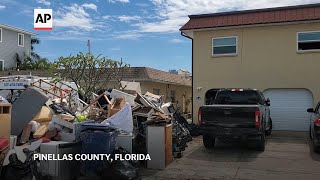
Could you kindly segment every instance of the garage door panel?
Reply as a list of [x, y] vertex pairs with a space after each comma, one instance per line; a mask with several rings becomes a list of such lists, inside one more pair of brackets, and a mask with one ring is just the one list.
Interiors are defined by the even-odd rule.
[[309, 127], [310, 118], [310, 114], [306, 112], [307, 108], [313, 107], [313, 98], [312, 94], [309, 90], [303, 89], [271, 89], [264, 91], [265, 97], [270, 99], [271, 103], [270, 110], [270, 115], [273, 120], [273, 126], [274, 130], [282, 130], [303, 131], [307, 131]]

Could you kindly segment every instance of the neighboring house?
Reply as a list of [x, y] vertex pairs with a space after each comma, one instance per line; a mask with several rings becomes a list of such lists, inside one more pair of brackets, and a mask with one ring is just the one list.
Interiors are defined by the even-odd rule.
[[[184, 112], [191, 112], [191, 94], [192, 96], [191, 79], [189, 78], [185, 78], [178, 75], [163, 71], [147, 67], [132, 67], [123, 72], [123, 81], [129, 81], [140, 82], [141, 91], [142, 95], [148, 91], [149, 92], [158, 95], [163, 95], [164, 102], [172, 102], [177, 103], [177, 106]], [[29, 75], [30, 73], [35, 76], [47, 77], [50, 76], [50, 72], [46, 71], [37, 70], [33, 71], [8, 71], [0, 72], [0, 76], [17, 75]], [[115, 81], [111, 81], [106, 88], [114, 88], [119, 89], [120, 85]]]
[[23, 58], [26, 54], [26, 56], [30, 56], [31, 50], [31, 37], [36, 35], [35, 33], [29, 32], [25, 30], [14, 27], [8, 25], [0, 24], [0, 71], [4, 70], [5, 69], [10, 69], [15, 68], [17, 64], [16, 59], [16, 54], [18, 54], [20, 58]]
[[174, 69], [172, 69], [168, 71], [170, 72], [168, 73], [177, 74], [178, 76], [178, 71]]
[[[170, 102], [177, 103], [178, 107], [184, 112], [191, 112], [191, 98], [192, 94], [191, 79], [186, 78], [178, 75], [163, 71], [147, 67], [131, 67], [129, 71], [124, 72], [123, 77], [123, 81], [131, 81], [140, 82], [140, 85], [142, 94], [146, 93], [147, 91], [154, 94], [159, 95], [163, 95], [164, 102]], [[117, 86], [116, 83], [109, 83], [109, 88], [111, 84], [114, 88], [118, 88], [118, 84]]]
[[274, 129], [279, 130], [288, 130], [305, 131], [309, 129], [310, 115], [305, 111], [320, 100], [320, 86], [317, 80], [319, 76], [320, 66], [320, 4], [253, 10], [252, 10], [189, 16], [190, 20], [180, 29], [183, 35], [192, 39], [193, 49], [192, 55], [193, 57], [193, 118], [197, 120], [197, 113], [200, 106], [213, 99], [218, 89], [223, 88], [254, 88], [262, 90], [266, 97], [271, 99], [271, 116], [273, 120]]
[[188, 78], [192, 77], [191, 76], [191, 73], [189, 71], [180, 69], [176, 72], [178, 72], [178, 75]]

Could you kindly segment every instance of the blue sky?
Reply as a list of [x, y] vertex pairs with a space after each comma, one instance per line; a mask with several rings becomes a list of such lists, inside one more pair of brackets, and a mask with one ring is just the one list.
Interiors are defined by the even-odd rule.
[[53, 31], [36, 31], [42, 44], [36, 46], [36, 52], [52, 61], [61, 56], [75, 55], [79, 52], [87, 52], [87, 40], [91, 39], [91, 51], [96, 55], [101, 54], [117, 61], [121, 58], [132, 66], [147, 66], [167, 71], [170, 69], [182, 69], [191, 70], [191, 40], [185, 38], [180, 35], [179, 28], [188, 21], [187, 15], [192, 14], [210, 13], [233, 10], [261, 8], [313, 3], [320, 2], [320, 0], [236, 0], [77, 0], [0, 0], [0, 23], [6, 24], [33, 31], [33, 9], [38, 8], [46, 8], [53, 9]]

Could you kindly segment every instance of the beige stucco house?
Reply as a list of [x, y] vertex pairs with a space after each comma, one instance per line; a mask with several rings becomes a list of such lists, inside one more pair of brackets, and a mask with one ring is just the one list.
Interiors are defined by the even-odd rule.
[[313, 107], [320, 99], [320, 85], [318, 81], [320, 69], [320, 4], [307, 5], [266, 9], [231, 12], [189, 16], [190, 20], [181, 28], [182, 35], [192, 40], [193, 72], [193, 118], [197, 120], [197, 111], [200, 106], [206, 104], [206, 100], [213, 97], [219, 88], [250, 88], [262, 90], [264, 95], [271, 100], [271, 114], [275, 130], [288, 130], [305, 131], [309, 129], [310, 115], [306, 112], [307, 108]]
[[[140, 82], [141, 91], [142, 95], [148, 92], [158, 95], [162, 95], [164, 102], [172, 102], [179, 107], [182, 112], [190, 113], [192, 109], [191, 95], [192, 96], [191, 78], [187, 78], [183, 76], [174, 74], [156, 69], [148, 67], [132, 67], [126, 71], [124, 71], [122, 79], [124, 81], [129, 81]], [[108, 83], [108, 87], [119, 88], [119, 83], [115, 82]]]

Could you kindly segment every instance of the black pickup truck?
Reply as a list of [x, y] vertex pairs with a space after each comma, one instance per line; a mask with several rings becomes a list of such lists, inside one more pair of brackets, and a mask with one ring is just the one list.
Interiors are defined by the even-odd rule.
[[255, 148], [260, 151], [264, 151], [265, 147], [265, 135], [270, 135], [272, 130], [272, 121], [270, 117], [270, 111], [269, 109], [270, 103], [269, 99], [265, 99], [263, 95], [260, 91], [251, 89], [221, 89], [216, 95], [213, 101], [199, 108], [198, 118], [199, 126], [199, 130], [203, 136], [203, 143], [206, 148], [214, 148], [216, 138], [239, 138], [247, 140], [254, 143]]

